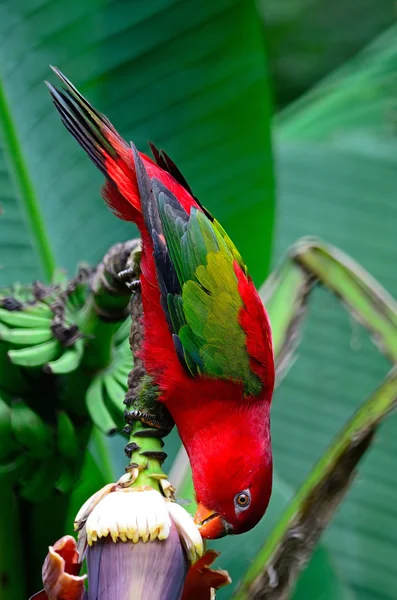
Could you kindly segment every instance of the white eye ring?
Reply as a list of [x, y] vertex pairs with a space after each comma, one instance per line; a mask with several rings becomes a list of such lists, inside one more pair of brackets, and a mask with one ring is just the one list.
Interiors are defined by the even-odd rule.
[[240, 492], [235, 496], [234, 501], [236, 512], [238, 512], [246, 510], [249, 506], [251, 502], [251, 495], [249, 489], [247, 489]]

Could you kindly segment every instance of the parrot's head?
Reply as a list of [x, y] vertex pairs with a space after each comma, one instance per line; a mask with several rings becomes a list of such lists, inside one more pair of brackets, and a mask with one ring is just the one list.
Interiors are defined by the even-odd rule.
[[209, 539], [219, 538], [229, 534], [238, 534], [246, 532], [255, 526], [263, 516], [269, 503], [272, 486], [272, 459], [269, 426], [257, 436], [250, 435], [240, 426], [231, 429], [221, 425], [208, 436], [200, 436], [191, 459], [193, 479], [198, 505], [194, 521], [199, 526], [202, 537]]

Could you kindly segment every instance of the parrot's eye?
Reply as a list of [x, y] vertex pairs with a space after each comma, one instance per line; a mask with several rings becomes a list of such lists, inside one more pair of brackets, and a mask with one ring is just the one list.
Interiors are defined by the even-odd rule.
[[235, 504], [237, 510], [245, 510], [250, 504], [251, 500], [251, 496], [249, 491], [248, 489], [241, 492], [236, 495], [234, 500]]

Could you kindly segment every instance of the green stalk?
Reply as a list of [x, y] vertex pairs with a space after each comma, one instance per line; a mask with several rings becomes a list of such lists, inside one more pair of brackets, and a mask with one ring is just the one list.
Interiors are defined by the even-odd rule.
[[46, 281], [50, 281], [56, 266], [49, 239], [45, 228], [44, 221], [41, 214], [38, 201], [23, 153], [6, 95], [3, 83], [0, 80], [0, 122], [7, 155], [20, 197], [40, 260]]
[[397, 304], [387, 291], [356, 262], [333, 246], [314, 239], [303, 238], [290, 249], [288, 256], [260, 290], [260, 294], [269, 314], [274, 336], [274, 347], [277, 371], [280, 381], [299, 341], [299, 327], [305, 314], [310, 293], [315, 285], [320, 284], [340, 299], [354, 317], [370, 331], [375, 342], [386, 356], [393, 362], [397, 362]]
[[111, 364], [113, 343], [113, 337], [120, 325], [119, 320], [111, 322], [104, 321], [98, 312], [94, 296], [89, 296], [77, 319], [77, 324], [81, 333], [88, 341], [85, 350], [82, 365], [86, 369], [94, 371], [100, 370], [105, 368]]
[[118, 276], [119, 272], [125, 269], [132, 254], [137, 252], [139, 247], [139, 240], [132, 240], [112, 247], [106, 254], [102, 262], [98, 267], [90, 287], [90, 294], [78, 316], [77, 323], [79, 329], [88, 341], [83, 358], [83, 365], [86, 369], [96, 371], [108, 367], [112, 359], [113, 337], [120, 325], [128, 316], [131, 293]]
[[375, 342], [380, 346], [383, 353], [393, 362], [397, 362], [397, 304], [384, 288], [357, 263], [338, 249], [328, 245], [303, 240], [295, 246], [295, 260], [314, 276], [330, 291], [339, 297], [356, 319], [373, 334]]
[[163, 451], [164, 443], [161, 438], [162, 434], [161, 430], [153, 428], [144, 424], [139, 421], [135, 421], [132, 426], [132, 429], [126, 451], [129, 455], [131, 451], [129, 469], [139, 468], [139, 474], [131, 487], [136, 487], [149, 486], [162, 493], [162, 489], [160, 483], [160, 479], [168, 479], [162, 468], [162, 464], [167, 455]]

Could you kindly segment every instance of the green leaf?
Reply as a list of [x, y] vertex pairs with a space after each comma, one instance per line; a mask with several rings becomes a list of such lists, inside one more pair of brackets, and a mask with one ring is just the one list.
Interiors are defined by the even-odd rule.
[[300, 96], [314, 85], [322, 78], [347, 61], [395, 21], [395, 12], [390, 0], [361, 0], [359, 15], [356, 0], [336, 0], [331, 6], [328, 0], [286, 0], [282, 3], [278, 0], [261, 0], [260, 4], [265, 22], [269, 56], [275, 89], [275, 94], [279, 105], [284, 106]]
[[[393, 294], [397, 295], [397, 285], [393, 266], [397, 260], [396, 231], [397, 147], [394, 130], [396, 101], [397, 28], [393, 27], [353, 60], [278, 118], [275, 137], [278, 160], [280, 197], [277, 239], [277, 255], [283, 253], [290, 244], [303, 235], [317, 235], [338, 246], [360, 263]], [[310, 303], [303, 342], [299, 349], [299, 358], [274, 396], [272, 418], [272, 434], [276, 468], [294, 488], [302, 483], [314, 462], [324, 451], [333, 436], [357, 407], [382, 380], [388, 368], [387, 362], [372, 345], [361, 328], [351, 320], [337, 300], [318, 289]], [[394, 596], [397, 585], [397, 531], [395, 525], [395, 508], [397, 496], [394, 474], [397, 449], [396, 418], [392, 417], [380, 430], [376, 442], [360, 468], [360, 475], [324, 538], [334, 560], [361, 600], [385, 600]]]
[[[0, 150], [0, 171], [6, 180], [6, 191], [9, 185], [6, 165], [2, 164], [5, 157], [8, 162], [8, 168], [15, 185], [15, 192], [20, 198], [36, 252], [41, 271], [46, 279], [50, 279], [55, 267], [54, 259], [42, 218], [38, 200], [33, 187], [31, 175], [27, 166], [25, 153], [18, 137], [18, 133], [11, 107], [8, 102], [2, 78], [0, 81], [0, 129], [3, 141]], [[2, 197], [7, 204], [3, 209], [11, 222], [5, 239], [2, 239], [2, 249], [7, 257], [12, 249], [15, 254], [15, 243], [12, 218], [13, 204], [3, 189]], [[23, 224], [18, 233], [22, 239], [29, 235]], [[24, 238], [22, 248], [26, 243]], [[7, 212], [10, 207], [11, 211]]]
[[[16, 272], [16, 254], [0, 247], [4, 281], [12, 282], [17, 276], [29, 281], [34, 273], [51, 271], [50, 251], [58, 264], [74, 270], [78, 261], [96, 262], [113, 243], [136, 235], [133, 227], [116, 219], [98, 196], [102, 178], [60, 124], [43, 82], [52, 76], [48, 64], [56, 64], [66, 73], [97, 108], [106, 114], [125, 138], [134, 140], [141, 150], [147, 150], [147, 139], [165, 148], [186, 175], [195, 192], [226, 228], [244, 257], [258, 284], [263, 280], [269, 262], [273, 222], [273, 181], [269, 126], [270, 106], [263, 42], [257, 13], [252, 0], [188, 1], [167, 0], [159, 4], [65, 0], [54, 3], [37, 2], [33, 11], [30, 0], [5, 0], [0, 7], [0, 80], [7, 109], [2, 115], [3, 144], [16, 186], [11, 190], [7, 181], [0, 195], [7, 198], [7, 211], [2, 218], [12, 221], [13, 236], [28, 257], [35, 245], [39, 248], [34, 263]], [[258, 252], [258, 239], [262, 240], [262, 249]], [[14, 201], [18, 194], [19, 210]]]
[[0, 225], [2, 233], [0, 241], [0, 280], [2, 285], [9, 284], [15, 281], [26, 281], [44, 276], [36, 254], [32, 250], [32, 242], [29, 231], [24, 222], [22, 207], [17, 204], [15, 188], [11, 178], [3, 141], [0, 135]]
[[336, 568], [332, 557], [325, 547], [320, 544], [314, 552], [310, 561], [308, 568], [304, 569], [298, 581], [291, 600], [305, 600], [315, 598], [319, 600], [354, 600], [354, 594], [343, 579]]
[[[397, 370], [395, 367], [378, 388], [362, 405], [337, 436], [312, 470], [284, 512], [245, 575], [236, 599], [241, 600], [250, 597], [249, 591], [254, 582], [263, 589], [275, 588], [280, 582], [280, 593], [288, 588], [289, 573], [293, 574], [305, 556], [310, 556], [311, 548], [329, 522], [349, 487], [359, 462], [372, 443], [379, 425], [397, 405]], [[286, 557], [289, 557], [289, 565], [285, 565]], [[277, 577], [280, 572], [280, 581]]]

